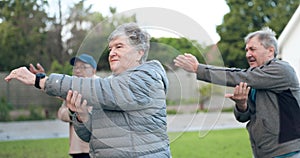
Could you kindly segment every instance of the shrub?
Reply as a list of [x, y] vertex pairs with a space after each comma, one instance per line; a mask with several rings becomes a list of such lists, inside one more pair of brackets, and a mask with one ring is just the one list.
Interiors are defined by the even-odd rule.
[[0, 100], [0, 121], [8, 121], [10, 120], [10, 116], [9, 113], [12, 109], [12, 105], [8, 103], [4, 97], [3, 96]]

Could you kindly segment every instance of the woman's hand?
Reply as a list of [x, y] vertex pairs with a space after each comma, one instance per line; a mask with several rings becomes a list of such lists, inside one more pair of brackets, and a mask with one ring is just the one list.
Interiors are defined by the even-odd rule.
[[66, 99], [66, 106], [72, 111], [77, 113], [78, 114], [77, 117], [78, 121], [83, 122], [87, 122], [89, 117], [89, 114], [87, 105], [87, 101], [85, 100], [82, 101], [82, 95], [77, 92], [78, 91], [73, 91], [69, 90]]
[[11, 71], [9, 75], [5, 77], [5, 80], [8, 82], [13, 79], [16, 79], [23, 83], [27, 85], [33, 85], [35, 84], [35, 80], [36, 78], [35, 74], [31, 73], [26, 67], [22, 67], [15, 69]]

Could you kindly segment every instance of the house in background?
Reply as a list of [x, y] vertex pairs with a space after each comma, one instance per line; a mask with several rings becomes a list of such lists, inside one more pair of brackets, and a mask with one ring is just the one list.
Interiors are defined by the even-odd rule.
[[291, 65], [295, 70], [299, 79], [300, 79], [300, 4], [297, 9], [286, 26], [281, 34], [278, 39], [279, 49], [279, 55], [278, 57], [285, 61], [289, 62]]

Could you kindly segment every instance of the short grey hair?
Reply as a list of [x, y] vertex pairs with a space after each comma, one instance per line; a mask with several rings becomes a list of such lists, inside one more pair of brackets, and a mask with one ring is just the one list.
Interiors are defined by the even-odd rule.
[[255, 32], [249, 33], [245, 38], [245, 43], [248, 43], [250, 39], [256, 36], [257, 36], [260, 41], [264, 47], [265, 48], [274, 47], [274, 57], [276, 57], [277, 56], [279, 52], [278, 51], [278, 43], [276, 38], [276, 34], [273, 30], [268, 27], [265, 27], [260, 30]]
[[143, 63], [147, 60], [148, 54], [150, 47], [150, 36], [147, 32], [142, 30], [136, 23], [126, 23], [119, 26], [112, 32], [108, 38], [108, 42], [109, 42], [120, 36], [124, 36], [128, 37], [129, 43], [132, 46], [138, 51], [143, 51], [144, 53], [144, 54], [139, 62], [142, 63]]

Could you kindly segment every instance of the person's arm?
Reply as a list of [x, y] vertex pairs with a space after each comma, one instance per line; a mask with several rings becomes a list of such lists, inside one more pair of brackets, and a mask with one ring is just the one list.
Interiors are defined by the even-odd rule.
[[[253, 88], [258, 89], [265, 89], [277, 91], [285, 90], [292, 85], [290, 83], [290, 78], [295, 78], [294, 71], [292, 67], [288, 63], [275, 59], [275, 58], [267, 62], [263, 66], [246, 69], [234, 68], [221, 67], [203, 64], [199, 64], [193, 55], [189, 54], [184, 55], [179, 55], [174, 61], [176, 66], [180, 67], [189, 72], [196, 73], [198, 80], [220, 85], [234, 87], [241, 82], [245, 82]], [[197, 65], [197, 68], [194, 67]]]
[[75, 114], [74, 116], [73, 114], [73, 125], [76, 133], [79, 137], [81, 139], [86, 142], [89, 142], [92, 134], [91, 131], [92, 130], [91, 127], [91, 120], [88, 120], [88, 122], [84, 123], [78, 121]]
[[291, 87], [291, 80], [294, 80], [295, 77], [293, 68], [289, 65], [281, 61], [274, 59], [268, 62], [264, 65], [257, 67], [246, 69], [233, 68], [219, 67], [209, 65], [201, 64], [198, 65], [197, 73], [197, 79], [200, 80], [220, 85], [234, 87], [241, 82], [246, 82], [250, 86], [255, 89], [266, 89], [276, 91], [280, 91], [285, 90]]
[[88, 142], [89, 142], [91, 135], [91, 122], [90, 117], [91, 119], [91, 115], [89, 112], [90, 109], [88, 109], [86, 100], [82, 101], [82, 96], [77, 92], [69, 91], [67, 97], [66, 96], [65, 106], [69, 113], [70, 112], [72, 113], [69, 115], [71, 119], [76, 133], [83, 141]]
[[[93, 79], [91, 78], [79, 78], [77, 77], [53, 73], [46, 77], [40, 80], [40, 86], [49, 96], [56, 96], [65, 99], [69, 90], [76, 91], [84, 96], [81, 96], [92, 106], [101, 106], [101, 108], [109, 110], [125, 111], [146, 109], [150, 108], [162, 108], [160, 107], [153, 107], [164, 105], [155, 103], [156, 100], [152, 97], [160, 97], [162, 101], [165, 101], [166, 89], [166, 75], [161, 64], [154, 62], [138, 70], [131, 70], [124, 75], [120, 75], [116, 77], [102, 79], [102, 78]], [[25, 66], [14, 70], [4, 80], [9, 81], [12, 79], [16, 79], [24, 83], [24, 84], [33, 86], [35, 82], [35, 75], [29, 71]]]
[[65, 101], [64, 101], [59, 109], [57, 113], [57, 117], [61, 120], [65, 122], [71, 122], [72, 120], [71, 121], [72, 117], [71, 119], [70, 114], [69, 108], [64, 104], [66, 104]]
[[[196, 57], [191, 54], [186, 53], [183, 55], [178, 55], [174, 60], [175, 66], [179, 67], [187, 71], [188, 72], [194, 73], [197, 75], [197, 79], [211, 83], [227, 86], [231, 86], [233, 87], [243, 81], [244, 81], [245, 77], [237, 76], [235, 76], [235, 72], [240, 71], [241, 71], [241, 69], [237, 69], [233, 68], [233, 69], [212, 66], [210, 65], [201, 64], [197, 61]], [[232, 76], [227, 76], [228, 71], [229, 72], [234, 72], [230, 75]]]
[[247, 110], [242, 112], [236, 107], [238, 106], [235, 106], [234, 111], [234, 113], [236, 120], [243, 123], [249, 121], [250, 119], [250, 112], [249, 108], [245, 109]]

